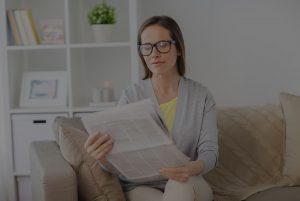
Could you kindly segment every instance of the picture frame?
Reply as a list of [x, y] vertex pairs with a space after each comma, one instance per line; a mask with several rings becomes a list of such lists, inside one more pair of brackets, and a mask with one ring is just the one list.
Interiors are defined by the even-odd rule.
[[44, 44], [63, 44], [65, 43], [64, 28], [64, 24], [62, 19], [43, 19], [45, 20], [40, 20], [39, 25], [40, 23], [40, 33], [41, 43]]
[[67, 105], [67, 75], [66, 71], [45, 71], [39, 72], [24, 72], [22, 78], [21, 93], [20, 98], [20, 102], [19, 104], [21, 108], [32, 107], [62, 107]]

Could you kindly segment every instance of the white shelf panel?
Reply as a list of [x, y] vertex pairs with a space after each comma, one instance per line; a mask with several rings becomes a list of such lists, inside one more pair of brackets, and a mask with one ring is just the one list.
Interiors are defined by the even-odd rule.
[[10, 51], [25, 50], [36, 50], [53, 49], [62, 49], [67, 47], [66, 44], [63, 44], [59, 45], [42, 45], [26, 46], [9, 46], [6, 48]]
[[85, 106], [87, 107], [75, 107], [71, 109], [73, 113], [82, 112], [95, 112], [104, 110], [109, 108], [113, 108], [111, 107], [91, 107]]
[[[130, 42], [113, 42], [109, 43], [87, 43], [69, 44], [70, 48], [85, 48], [104, 47], [130, 47]], [[11, 51], [24, 50], [35, 50], [54, 49], [62, 49], [67, 48], [67, 46], [66, 44], [63, 44], [59, 45], [43, 45], [25, 46], [9, 46], [8, 45], [7, 50]]]
[[130, 47], [130, 42], [113, 42], [111, 43], [86, 43], [70, 44], [71, 49], [72, 48], [88, 48], [105, 47]]
[[14, 172], [13, 175], [16, 176], [26, 177], [30, 176], [30, 172]]
[[64, 113], [69, 112], [69, 108], [65, 107], [60, 107], [62, 108], [15, 108], [10, 110], [10, 113], [13, 114], [20, 114], [37, 113]]

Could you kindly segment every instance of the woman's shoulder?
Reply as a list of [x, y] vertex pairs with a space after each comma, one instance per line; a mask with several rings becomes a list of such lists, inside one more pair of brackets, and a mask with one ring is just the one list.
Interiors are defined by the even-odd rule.
[[206, 86], [199, 82], [191, 79], [189, 78], [184, 78], [184, 83], [183, 85], [184, 89], [182, 90], [187, 91], [187, 96], [189, 97], [190, 101], [195, 101], [201, 104], [209, 104], [213, 105], [215, 104], [215, 100], [212, 94], [208, 88]]
[[136, 92], [140, 93], [144, 91], [145, 91], [145, 88], [146, 90], [148, 80], [139, 80], [139, 81], [131, 85], [124, 89], [124, 92], [127, 93], [131, 94], [132, 93], [138, 93]]
[[120, 99], [119, 104], [126, 104], [140, 100], [142, 100], [149, 96], [147, 94], [149, 90], [147, 90], [147, 80], [140, 80], [140, 81], [136, 83], [131, 85], [124, 89], [122, 95]]
[[210, 94], [210, 92], [208, 88], [204, 85], [201, 83], [190, 78], [184, 77], [183, 76], [184, 86], [184, 87], [188, 89], [189, 90], [200, 93]]

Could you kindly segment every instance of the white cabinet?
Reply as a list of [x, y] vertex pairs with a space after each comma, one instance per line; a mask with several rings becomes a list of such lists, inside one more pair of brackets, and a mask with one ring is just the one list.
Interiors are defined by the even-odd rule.
[[17, 177], [18, 199], [20, 201], [31, 201], [32, 199], [32, 195], [31, 190], [32, 192], [31, 186], [31, 182], [30, 177], [24, 176], [20, 176], [18, 177]]
[[13, 159], [14, 175], [16, 176], [17, 190], [17, 196], [20, 201], [31, 201], [32, 199], [30, 175], [29, 150], [29, 146], [32, 141], [55, 140], [55, 135], [52, 130], [53, 123], [56, 116], [63, 116], [67, 117], [69, 115], [66, 113], [55, 113], [51, 114], [14, 114], [11, 116], [12, 124], [12, 129]]
[[[30, 201], [31, 198], [27, 191], [30, 191], [30, 180], [28, 154], [28, 146], [31, 141], [53, 139], [51, 124], [56, 115], [73, 116], [77, 115], [81, 116], [86, 113], [100, 110], [104, 108], [88, 107], [92, 99], [92, 91], [94, 87], [101, 87], [105, 81], [111, 81], [113, 84], [114, 98], [116, 102], [119, 98], [122, 90], [139, 79], [138, 56], [136, 50], [137, 21], [137, 0], [108, 0], [106, 2], [116, 7], [117, 23], [110, 43], [95, 43], [93, 39], [91, 29], [88, 23], [87, 14], [90, 7], [100, 1], [96, 0], [0, 0], [0, 40], [1, 60], [0, 67], [3, 74], [0, 86], [4, 88], [4, 96], [6, 97], [7, 137], [11, 155], [11, 174], [9, 188], [13, 189], [9, 196], [9, 201]], [[67, 71], [67, 103], [65, 107], [58, 107], [20, 108], [19, 104], [21, 91], [22, 74], [31, 71]], [[56, 19], [63, 20], [65, 42], [61, 44], [43, 45], [17, 46], [10, 40], [6, 22], [6, 9], [31, 9], [38, 31], [41, 20]]]
[[65, 113], [57, 113], [55, 114], [18, 114], [12, 115], [12, 125], [13, 145], [13, 149], [14, 169], [15, 173], [20, 174], [25, 174], [23, 175], [29, 174], [30, 170], [29, 157], [29, 146], [32, 141], [55, 140], [54, 134], [52, 128], [53, 123], [56, 116], [69, 116]]

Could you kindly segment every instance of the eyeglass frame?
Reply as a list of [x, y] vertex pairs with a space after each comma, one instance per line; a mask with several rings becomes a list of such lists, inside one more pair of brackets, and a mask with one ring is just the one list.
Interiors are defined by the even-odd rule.
[[[158, 52], [162, 54], [164, 54], [169, 53], [171, 49], [171, 45], [176, 43], [176, 41], [174, 40], [163, 40], [159, 41], [153, 44], [150, 43], [138, 44], [138, 50], [142, 56], [148, 56], [152, 54], [154, 47], [155, 47]], [[162, 42], [168, 42], [169, 46], [169, 50], [166, 52], [162, 52], [158, 49], [157, 45]], [[144, 55], [141, 50], [140, 47], [144, 45], [151, 45], [151, 50], [149, 54]]]

